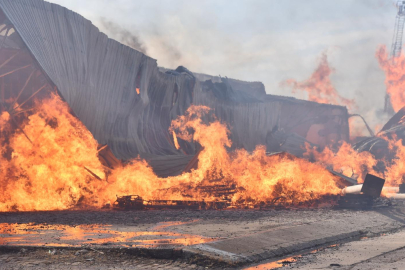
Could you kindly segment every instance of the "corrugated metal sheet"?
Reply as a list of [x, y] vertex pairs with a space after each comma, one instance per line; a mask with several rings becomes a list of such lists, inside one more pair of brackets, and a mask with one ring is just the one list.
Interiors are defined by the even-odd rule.
[[[102, 33], [88, 20], [64, 7], [39, 0], [0, 0], [0, 7], [12, 23], [35, 58], [76, 114], [101, 144], [108, 143], [115, 155], [120, 158], [129, 159], [143, 153], [156, 154], [179, 154], [171, 143], [167, 129], [172, 119], [184, 112], [191, 102], [191, 93], [195, 86], [184, 76], [173, 76], [159, 72], [155, 60], [114, 40], [110, 39]], [[173, 105], [173, 93], [176, 86], [180, 99]], [[136, 92], [137, 75], [140, 74], [140, 96]]]
[[[184, 113], [191, 103], [210, 106], [220, 120], [230, 125], [233, 148], [244, 148], [250, 151], [260, 144], [265, 145], [269, 134], [276, 126], [289, 133], [295, 133], [304, 138], [314, 119], [320, 115], [328, 115], [333, 109], [340, 109], [347, 117], [347, 108], [297, 100], [290, 98], [265, 95], [262, 83], [246, 83], [231, 79], [229, 84], [215, 85], [207, 82], [202, 83], [188, 75], [170, 75], [159, 71], [155, 60], [114, 40], [110, 39], [85, 18], [63, 7], [40, 0], [0, 0], [0, 7], [12, 23], [34, 57], [75, 113], [101, 144], [108, 144], [116, 156], [123, 159], [129, 159], [140, 155], [149, 159], [157, 164], [161, 164], [171, 159], [156, 158], [156, 155], [182, 155], [174, 146], [168, 130], [171, 120]], [[188, 162], [188, 158], [179, 157], [174, 159], [180, 166], [169, 165], [174, 168], [173, 174], [182, 170], [182, 166]], [[194, 146], [191, 142], [186, 149], [193, 154]], [[342, 127], [348, 140], [348, 125]], [[140, 96], [136, 92], [136, 86], [140, 86]], [[206, 79], [207, 74], [199, 79]]]
[[[231, 129], [230, 137], [233, 142], [232, 149], [243, 148], [249, 151], [253, 151], [257, 145], [267, 145], [268, 134], [275, 128], [283, 131], [285, 135], [295, 134], [305, 139], [306, 135], [312, 124], [316, 122], [320, 116], [332, 115], [332, 110], [339, 110], [343, 116], [343, 122], [341, 127], [342, 139], [348, 141], [349, 139], [348, 113], [346, 107], [318, 103], [277, 96], [269, 96], [261, 101], [253, 102], [230, 102], [225, 100], [215, 99], [212, 92], [196, 91], [194, 98], [194, 103], [207, 106], [213, 109], [216, 116], [223, 122], [228, 124]], [[289, 151], [294, 155], [298, 152]]]

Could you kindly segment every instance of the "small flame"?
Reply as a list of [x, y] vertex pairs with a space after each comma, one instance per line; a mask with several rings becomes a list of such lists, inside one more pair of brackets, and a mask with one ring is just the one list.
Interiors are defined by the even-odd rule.
[[136, 91], [139, 96], [140, 93], [140, 88], [136, 88]]
[[[66, 209], [76, 205], [79, 201], [86, 200], [92, 192], [93, 187], [101, 180], [95, 180], [84, 167], [89, 169], [104, 180], [105, 176], [104, 169], [97, 156], [97, 144], [92, 135], [79, 120], [70, 114], [68, 106], [56, 94], [52, 94], [50, 98], [36, 102], [36, 112], [29, 117], [22, 129], [25, 134], [21, 132], [11, 132], [10, 121], [0, 126], [0, 133], [7, 136], [0, 136], [0, 211], [21, 210], [20, 211]], [[7, 113], [3, 113], [0, 121], [7, 120]]]
[[8, 122], [10, 118], [10, 114], [8, 112], [4, 111], [0, 116], [0, 127], [4, 125]]
[[180, 149], [180, 146], [178, 142], [177, 136], [175, 132], [176, 131], [172, 131], [173, 137], [173, 139], [175, 146], [177, 150]]
[[[331, 167], [333, 170], [343, 174], [348, 177], [356, 177], [359, 183], [363, 182], [367, 173], [370, 173], [385, 179], [385, 186], [397, 186], [405, 182], [405, 167], [403, 162], [405, 159], [405, 147], [402, 141], [393, 136], [393, 138], [382, 137], [388, 144], [389, 155], [396, 158], [382, 158], [381, 161], [369, 152], [365, 151], [360, 153], [353, 149], [350, 144], [344, 142], [341, 146], [339, 150], [335, 153], [327, 147], [321, 152], [307, 146], [306, 157], [315, 160], [317, 164], [326, 167]], [[383, 172], [377, 170], [379, 163], [385, 165], [385, 171]]]

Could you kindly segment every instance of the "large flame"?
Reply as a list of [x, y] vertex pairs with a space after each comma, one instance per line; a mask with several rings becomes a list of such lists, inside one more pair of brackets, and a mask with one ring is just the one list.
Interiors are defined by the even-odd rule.
[[[61, 210], [76, 207], [100, 206], [115, 201], [116, 196], [136, 194], [148, 200], [155, 199], [183, 199], [192, 200], [203, 199], [207, 201], [217, 199], [208, 189], [223, 186], [236, 190], [231, 199], [236, 206], [248, 203], [254, 204], [276, 200], [280, 200], [287, 204], [295, 204], [318, 199], [323, 196], [340, 193], [334, 177], [320, 165], [286, 155], [267, 156], [263, 146], [258, 146], [253, 154], [241, 149], [229, 155], [227, 149], [233, 143], [228, 139], [229, 129], [214, 118], [209, 108], [201, 106], [191, 106], [186, 114], [172, 122], [171, 130], [181, 139], [198, 143], [202, 148], [199, 157], [198, 168], [176, 177], [158, 178], [144, 160], [135, 159], [128, 165], [113, 170], [103, 167], [97, 156], [97, 143], [83, 124], [70, 114], [68, 106], [55, 94], [49, 98], [38, 102], [36, 110], [23, 125], [23, 131], [9, 132], [11, 123], [6, 111], [0, 116], [0, 131], [4, 136], [0, 137], [1, 148], [0, 165], [0, 211]], [[213, 121], [206, 123], [202, 120], [203, 116], [209, 116]]]
[[305, 154], [307, 158], [313, 160], [317, 163], [325, 167], [329, 167], [335, 171], [343, 174], [349, 177], [358, 178], [361, 183], [367, 173], [371, 173], [375, 175], [382, 176], [374, 169], [378, 162], [371, 153], [367, 152], [362, 152], [360, 153], [353, 149], [351, 145], [345, 142], [344, 141], [336, 153], [327, 147], [326, 147], [320, 152], [314, 148], [310, 148], [307, 144], [307, 151]]
[[405, 158], [405, 147], [402, 140], [393, 135], [391, 139], [385, 136], [381, 136], [388, 144], [388, 154], [381, 159], [378, 159], [369, 152], [364, 151], [360, 153], [353, 149], [351, 145], [345, 142], [341, 146], [337, 152], [334, 152], [327, 147], [325, 147], [321, 152], [314, 148], [307, 146], [307, 151], [305, 155], [307, 158], [322, 166], [330, 168], [337, 172], [342, 173], [343, 175], [357, 179], [360, 183], [364, 181], [366, 174], [369, 173], [386, 179], [385, 186], [396, 186], [405, 183], [405, 165], [403, 161]]
[[330, 67], [328, 62], [326, 53], [323, 53], [319, 64], [317, 68], [308, 80], [301, 82], [291, 79], [284, 81], [281, 85], [286, 85], [292, 87], [294, 93], [301, 91], [306, 92], [308, 96], [308, 100], [323, 103], [338, 105], [342, 105], [346, 106], [350, 109], [355, 108], [355, 101], [350, 99], [345, 98], [341, 96], [333, 85], [330, 79], [330, 75], [334, 72], [334, 69]]
[[390, 95], [393, 108], [396, 111], [400, 110], [405, 104], [405, 67], [405, 55], [401, 55], [393, 59], [388, 56], [387, 50], [385, 46], [380, 46], [376, 53], [377, 58], [380, 66], [383, 71], [384, 71], [386, 76], [385, 80], [386, 88], [387, 93]]
[[[91, 133], [74, 117], [70, 114], [67, 105], [53, 94], [51, 97], [37, 104], [37, 111], [29, 117], [23, 128], [23, 132], [10, 133], [10, 121], [1, 124], [2, 140], [2, 152], [0, 158], [0, 210], [4, 211], [13, 210], [43, 210], [66, 209], [78, 204], [82, 200], [88, 198], [97, 184], [91, 175], [86, 171], [85, 166], [101, 177], [105, 178], [103, 168], [97, 157], [97, 143], [93, 138]], [[3, 112], [1, 119], [7, 120], [7, 112]]]

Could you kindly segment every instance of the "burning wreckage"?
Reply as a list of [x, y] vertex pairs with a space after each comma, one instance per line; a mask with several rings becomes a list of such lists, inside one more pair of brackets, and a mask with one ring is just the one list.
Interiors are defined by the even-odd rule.
[[[351, 145], [349, 122], [350, 115], [346, 107], [266, 94], [263, 84], [193, 73], [182, 66], [173, 71], [158, 67], [156, 60], [109, 38], [83, 17], [60, 6], [39, 0], [0, 0], [0, 195], [0, 211], [57, 210], [109, 206], [120, 209], [186, 208], [199, 209], [254, 208], [281, 206], [310, 206], [323, 201], [336, 202], [344, 193], [363, 193], [342, 197], [339, 202], [343, 206], [368, 204], [382, 193], [386, 196], [397, 197], [405, 172], [400, 161], [405, 159], [403, 109], [398, 112], [375, 137], [370, 129], [370, 136]], [[346, 187], [365, 180], [363, 186]]]

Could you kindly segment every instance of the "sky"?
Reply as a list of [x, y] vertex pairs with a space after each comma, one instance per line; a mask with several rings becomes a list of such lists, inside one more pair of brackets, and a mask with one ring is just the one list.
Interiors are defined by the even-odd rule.
[[305, 98], [303, 93], [293, 94], [290, 89], [280, 86], [281, 81], [292, 78], [300, 81], [308, 79], [318, 65], [322, 53], [326, 52], [331, 66], [335, 71], [331, 77], [333, 84], [344, 98], [356, 99], [358, 106], [355, 112], [364, 113], [366, 118], [374, 117], [376, 111], [383, 108], [385, 91], [384, 76], [375, 57], [375, 52], [380, 45], [385, 45], [390, 48], [393, 34], [396, 13], [395, 0], [222, 0], [114, 0], [50, 0], [84, 16], [110, 37], [137, 48], [156, 60], [159, 66], [173, 68], [182, 65], [194, 72], [225, 76], [242, 80], [263, 82], [268, 94], [291, 96]]

